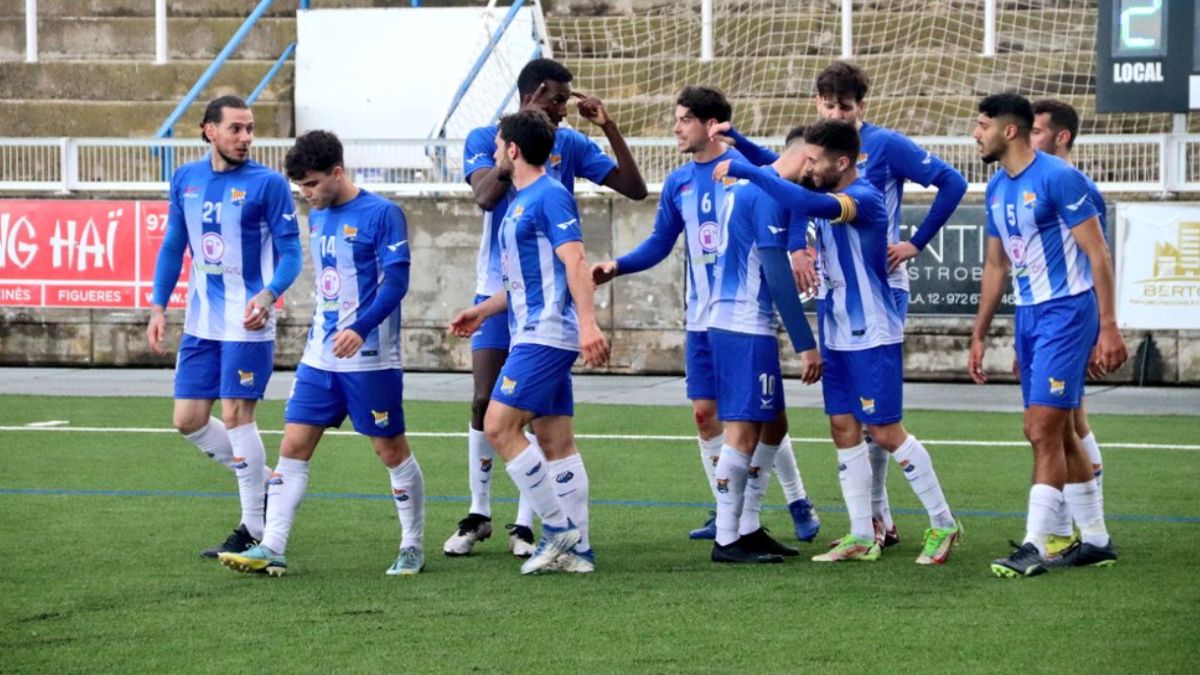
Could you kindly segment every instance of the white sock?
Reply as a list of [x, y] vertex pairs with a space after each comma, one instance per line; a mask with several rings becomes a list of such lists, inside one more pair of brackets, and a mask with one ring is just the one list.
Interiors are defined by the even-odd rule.
[[715, 501], [719, 501], [719, 496], [716, 485], [716, 468], [724, 442], [724, 434], [721, 433], [708, 440], [698, 438], [701, 462], [705, 472], [709, 486]]
[[808, 498], [795, 457], [790, 436], [785, 435], [780, 445], [780, 451], [775, 455], [774, 472], [784, 495], [786, 503], [790, 504], [796, 501]]
[[469, 465], [469, 485], [471, 497], [471, 504], [468, 512], [491, 517], [490, 502], [492, 471], [496, 452], [487, 440], [484, 432], [473, 428], [469, 426], [468, 433]]
[[895, 525], [892, 517], [886, 483], [890, 453], [874, 442], [868, 441], [870, 463], [872, 468], [872, 487], [871, 496], [873, 517], [880, 519], [885, 530], [889, 530]]
[[262, 539], [265, 515], [264, 502], [266, 495], [266, 486], [263, 480], [266, 456], [265, 450], [256, 422], [228, 429], [227, 433], [233, 454], [233, 466], [237, 479], [242, 512], [241, 521], [251, 536], [257, 539]]
[[514, 524], [532, 529], [535, 515], [534, 510], [529, 500], [524, 493], [520, 493], [518, 501], [518, 507], [516, 519]]
[[863, 442], [851, 448], [837, 450], [839, 465], [839, 478], [846, 507], [850, 518], [851, 534], [855, 537], [869, 541], [874, 541], [874, 530], [870, 505], [871, 485], [871, 468], [867, 443]]
[[274, 552], [281, 555], [285, 553], [295, 514], [303, 500], [309, 479], [309, 461], [281, 457], [268, 485], [269, 497], [266, 512], [266, 523], [262, 543]]
[[1094, 480], [1081, 483], [1069, 483], [1065, 485], [1062, 492], [1067, 508], [1080, 528], [1082, 542], [1101, 547], [1108, 545], [1109, 538], [1103, 513], [1103, 507], [1099, 488]]
[[913, 490], [923, 504], [930, 518], [931, 528], [951, 528], [956, 525], [944, 495], [933, 466], [929, 453], [913, 435], [908, 435], [905, 441], [893, 456]]
[[1054, 515], [1049, 533], [1061, 537], [1071, 537], [1073, 533], [1071, 512], [1064, 501], [1058, 510]]
[[718, 495], [716, 507], [716, 544], [726, 546], [738, 540], [739, 521], [744, 501], [744, 494], [751, 457], [725, 444], [722, 448], [716, 469], [716, 491]]
[[415, 457], [410, 455], [408, 459], [395, 467], [388, 468], [393, 496], [398, 515], [401, 531], [400, 549], [412, 547], [423, 548], [423, 532], [425, 511], [423, 474]]
[[1046, 540], [1053, 527], [1055, 515], [1061, 507], [1064, 498], [1061, 490], [1046, 484], [1035, 484], [1030, 488], [1026, 535], [1023, 543], [1033, 543], [1044, 558], [1046, 554]]
[[581, 538], [575, 549], [578, 553], [590, 550], [588, 531], [589, 518], [588, 511], [589, 480], [581, 455], [577, 453], [568, 457], [547, 463], [554, 480], [554, 487], [558, 498], [566, 515], [580, 531]]
[[760, 442], [751, 457], [744, 494], [742, 511], [739, 519], [738, 534], [742, 535], [749, 534], [761, 528], [760, 514], [764, 497], [771, 473], [777, 454], [780, 450], [780, 445], [768, 445]]
[[184, 438], [193, 444], [211, 459], [233, 471], [233, 454], [227, 430], [220, 419], [210, 416], [209, 420], [202, 428], [190, 434], [185, 435]]
[[539, 446], [532, 442], [527, 448], [506, 464], [506, 470], [520, 491], [523, 498], [528, 500], [533, 510], [545, 525], [556, 528], [563, 528], [567, 526], [567, 519], [553, 486], [553, 480], [547, 480], [549, 473], [546, 460]]
[[1100, 448], [1095, 438], [1094, 432], [1089, 432], [1088, 435], [1080, 439], [1092, 465], [1093, 473], [1098, 487], [1102, 488], [1102, 482], [1103, 466]]

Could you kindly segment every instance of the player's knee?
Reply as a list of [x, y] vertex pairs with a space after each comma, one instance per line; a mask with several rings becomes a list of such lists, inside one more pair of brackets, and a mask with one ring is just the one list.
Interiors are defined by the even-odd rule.
[[400, 435], [392, 438], [380, 439], [374, 443], [374, 449], [377, 455], [384, 464], [389, 467], [395, 467], [406, 461], [411, 455], [411, 451], [404, 436]]
[[711, 438], [721, 433], [721, 426], [714, 411], [706, 409], [694, 409], [694, 420], [698, 431], [704, 438]]
[[1047, 425], [1036, 420], [1026, 420], [1024, 424], [1024, 434], [1035, 450], [1039, 450], [1053, 443], [1057, 444], [1062, 442], [1062, 434], [1052, 429]]
[[209, 416], [192, 413], [188, 411], [176, 411], [173, 416], [173, 425], [177, 432], [185, 436], [195, 433], [204, 427], [208, 423]]

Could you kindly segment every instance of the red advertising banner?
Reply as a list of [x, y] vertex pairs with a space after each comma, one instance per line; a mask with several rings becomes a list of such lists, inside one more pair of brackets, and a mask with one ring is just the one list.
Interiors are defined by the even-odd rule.
[[[151, 306], [154, 264], [166, 230], [168, 211], [167, 201], [0, 200], [0, 306], [100, 308], [147, 308]], [[179, 283], [170, 301], [171, 307], [184, 307], [189, 262], [185, 260]]]

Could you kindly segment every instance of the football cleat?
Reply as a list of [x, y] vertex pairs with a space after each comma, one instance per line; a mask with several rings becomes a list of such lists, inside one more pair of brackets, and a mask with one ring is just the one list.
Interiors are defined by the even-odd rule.
[[994, 560], [989, 567], [996, 577], [1007, 578], [1032, 577], [1046, 572], [1041, 555], [1034, 543], [1024, 543], [1018, 547], [1007, 557]]
[[820, 531], [820, 520], [811, 502], [807, 499], [799, 499], [788, 504], [788, 510], [794, 523], [796, 537], [799, 541], [810, 542], [814, 540]]
[[882, 519], [878, 518], [873, 518], [873, 525], [875, 529], [876, 542], [880, 545], [881, 549], [897, 545], [900, 543], [900, 539], [897, 528], [894, 523], [890, 528], [885, 528]]
[[545, 570], [562, 554], [570, 551], [580, 540], [581, 536], [579, 531], [569, 519], [565, 528], [555, 528], [543, 522], [541, 539], [530, 556], [521, 566], [521, 574], [525, 575], [532, 574]]
[[929, 565], [943, 564], [948, 558], [953, 547], [957, 544], [963, 533], [963, 528], [960, 522], [956, 520], [953, 528], [927, 528], [924, 533], [924, 542], [922, 551], [916, 560], [916, 564]]
[[483, 541], [489, 538], [492, 534], [491, 517], [469, 512], [468, 516], [459, 521], [455, 533], [445, 541], [442, 551], [448, 556], [454, 557], [470, 555], [476, 543]]
[[709, 517], [702, 527], [689, 531], [689, 538], [693, 540], [714, 540], [716, 535], [715, 512], [709, 512]]
[[424, 570], [424, 561], [423, 550], [418, 547], [407, 547], [400, 549], [398, 556], [393, 564], [385, 573], [390, 576], [406, 576], [415, 575]]
[[515, 557], [522, 558], [529, 558], [533, 553], [535, 548], [534, 541], [534, 536], [531, 528], [525, 526], [513, 524], [509, 524], [505, 526], [509, 533], [507, 548]]
[[547, 567], [547, 571], [554, 571], [570, 573], [577, 573], [581, 574], [594, 572], [595, 568], [595, 555], [592, 549], [582, 552], [572, 549], [572, 550], [562, 554], [556, 559], [552, 565]]
[[1116, 564], [1117, 556], [1115, 547], [1110, 537], [1108, 544], [1102, 547], [1080, 541], [1076, 542], [1063, 552], [1059, 558], [1048, 562], [1046, 567], [1083, 567], [1087, 566], [1098, 567], [1108, 567]]
[[1066, 536], [1052, 534], [1048, 535], [1045, 547], [1046, 554], [1044, 559], [1048, 561], [1059, 559], [1069, 548], [1079, 540], [1074, 535]]
[[879, 559], [881, 554], [881, 547], [876, 541], [869, 539], [862, 539], [849, 534], [838, 541], [834, 547], [826, 553], [815, 556], [811, 560], [818, 562], [867, 561], [875, 561]]
[[217, 555], [222, 565], [235, 571], [246, 573], [253, 573], [264, 572], [270, 576], [281, 576], [286, 572], [287, 566], [285, 556], [275, 553], [265, 545], [257, 544], [240, 553], [225, 551]]
[[250, 535], [244, 524], [240, 524], [226, 539], [222, 544], [202, 551], [200, 555], [206, 558], [218, 558], [219, 554], [224, 552], [241, 553], [259, 544], [259, 541]]
[[748, 549], [760, 553], [778, 555], [784, 557], [794, 557], [799, 555], [798, 549], [782, 544], [770, 536], [767, 529], [760, 527], [759, 529], [740, 537], [739, 541]]
[[747, 537], [743, 536], [729, 545], [722, 546], [714, 541], [711, 557], [712, 562], [719, 563], [750, 564], [771, 564], [783, 562], [783, 556], [752, 549], [747, 541]]

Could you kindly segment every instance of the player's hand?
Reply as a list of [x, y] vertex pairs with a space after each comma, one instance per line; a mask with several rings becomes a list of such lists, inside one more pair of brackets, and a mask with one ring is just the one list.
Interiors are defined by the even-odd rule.
[[731, 161], [727, 159], [717, 163], [713, 170], [712, 176], [715, 181], [723, 181], [728, 174], [732, 159]]
[[818, 293], [820, 281], [815, 266], [815, 257], [809, 248], [804, 248], [793, 252], [790, 257], [793, 274], [798, 288], [801, 294], [807, 297], [813, 297]]
[[581, 326], [580, 339], [581, 349], [585, 364], [595, 367], [603, 366], [609, 359], [610, 349], [606, 339], [596, 323], [592, 321], [587, 325]]
[[614, 279], [617, 274], [617, 265], [615, 261], [607, 261], [594, 264], [591, 270], [592, 279], [594, 287], [598, 287]]
[[1120, 332], [1114, 323], [1106, 326], [1102, 324], [1096, 349], [1098, 353], [1097, 363], [1103, 374], [1113, 372], [1122, 366], [1128, 357], [1126, 346]]
[[348, 358], [356, 354], [361, 347], [364, 340], [357, 332], [348, 328], [340, 331], [333, 337], [333, 355], [337, 358]]
[[484, 318], [476, 307], [471, 307], [460, 312], [453, 318], [449, 326], [449, 330], [452, 335], [463, 338], [469, 338], [478, 330], [482, 323]]
[[983, 341], [973, 337], [970, 343], [968, 362], [968, 372], [973, 381], [979, 384], [984, 384], [988, 381], [988, 377], [983, 368], [983, 361], [986, 348]]
[[893, 270], [902, 263], [917, 256], [920, 252], [914, 245], [909, 242], [901, 242], [890, 246], [889, 244], [887, 254], [889, 271]]
[[801, 363], [803, 368], [801, 379], [806, 385], [811, 385], [819, 381], [821, 377], [823, 369], [823, 363], [818, 349], [814, 348], [801, 353]]
[[1100, 357], [1099, 346], [1093, 348], [1090, 354], [1087, 366], [1087, 377], [1095, 379], [1101, 379], [1107, 374], [1100, 365], [1099, 360]]
[[597, 97], [585, 94], [579, 91], [572, 91], [571, 96], [577, 100], [576, 104], [580, 115], [597, 126], [603, 126], [609, 122], [610, 118], [602, 101]]
[[243, 327], [247, 330], [259, 330], [265, 327], [270, 316], [270, 309], [275, 300], [274, 294], [267, 289], [263, 289], [248, 302], [245, 309]]
[[146, 335], [149, 346], [155, 353], [162, 355], [167, 353], [165, 344], [166, 326], [165, 313], [158, 309], [154, 309], [147, 326]]
[[732, 147], [736, 147], [736, 142], [731, 136], [727, 135], [732, 128], [732, 122], [728, 121], [714, 124], [709, 127], [709, 139], [712, 141], [717, 141], [722, 143], [727, 146]]

